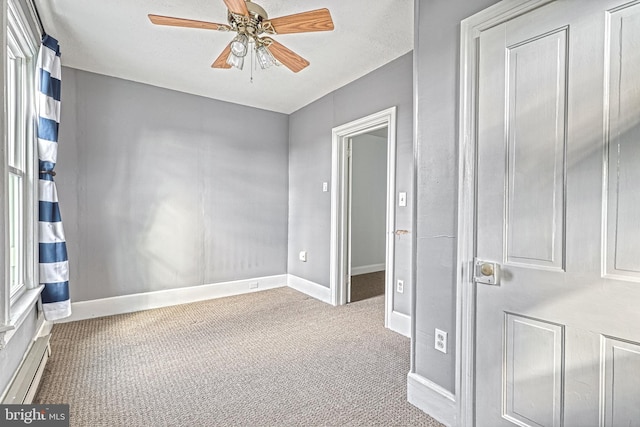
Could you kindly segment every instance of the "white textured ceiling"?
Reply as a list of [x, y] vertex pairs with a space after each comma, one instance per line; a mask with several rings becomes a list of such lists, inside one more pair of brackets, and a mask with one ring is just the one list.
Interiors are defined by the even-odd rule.
[[296, 74], [283, 66], [254, 70], [252, 84], [250, 62], [245, 62], [244, 70], [211, 68], [212, 63], [233, 37], [233, 33], [198, 29], [157, 26], [150, 23], [146, 15], [150, 13], [226, 24], [226, 8], [222, 0], [36, 0], [35, 2], [47, 33], [59, 40], [62, 53], [62, 65], [70, 67], [249, 106], [285, 113], [290, 113], [410, 51], [413, 47], [413, 0], [256, 0], [272, 18], [326, 7], [330, 10], [335, 26], [335, 31], [279, 35], [275, 39], [308, 60], [312, 65]]

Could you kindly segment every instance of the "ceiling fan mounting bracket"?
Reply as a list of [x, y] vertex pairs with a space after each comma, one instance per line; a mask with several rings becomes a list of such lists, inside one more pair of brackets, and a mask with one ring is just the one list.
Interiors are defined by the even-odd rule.
[[230, 12], [228, 20], [231, 30], [241, 33], [252, 34], [258, 34], [260, 27], [260, 23], [251, 18], [239, 15], [236, 15]]
[[252, 15], [257, 19], [259, 18], [260, 21], [269, 19], [267, 13], [264, 8], [263, 8], [255, 3], [248, 1], [246, 1], [246, 5], [250, 15]]
[[263, 32], [262, 23], [268, 19], [267, 12], [260, 6], [247, 0], [246, 4], [248, 15], [237, 14], [231, 11], [228, 12], [228, 20], [229, 24], [233, 30], [246, 33], [249, 35], [258, 35]]

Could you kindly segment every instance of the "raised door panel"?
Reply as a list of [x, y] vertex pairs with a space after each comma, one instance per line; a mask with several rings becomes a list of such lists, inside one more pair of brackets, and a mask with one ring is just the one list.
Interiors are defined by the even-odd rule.
[[507, 50], [507, 163], [507, 187], [505, 232], [506, 238], [505, 261], [510, 264], [558, 269], [564, 269], [564, 231], [566, 124], [567, 28], [511, 46]]
[[640, 344], [609, 337], [602, 337], [602, 376], [601, 380], [603, 392], [601, 401], [602, 427], [622, 426], [629, 427], [640, 427], [640, 381], [638, 377], [640, 373]]
[[564, 326], [513, 314], [507, 313], [505, 317], [505, 352], [503, 365], [505, 369], [503, 392], [504, 396], [504, 418], [520, 426], [552, 427], [561, 425], [562, 410], [563, 358]]
[[609, 26], [608, 33], [610, 41], [608, 62], [609, 68], [609, 126], [607, 150], [608, 155], [606, 227], [606, 275], [640, 281], [640, 211], [640, 169], [638, 165], [640, 161], [640, 4], [618, 8], [608, 13]]

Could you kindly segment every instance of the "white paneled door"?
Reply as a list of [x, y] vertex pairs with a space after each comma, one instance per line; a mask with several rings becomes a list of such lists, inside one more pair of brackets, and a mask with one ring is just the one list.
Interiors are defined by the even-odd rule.
[[476, 313], [475, 418], [477, 426], [640, 426], [640, 1], [558, 0], [482, 32], [478, 40], [476, 243]]

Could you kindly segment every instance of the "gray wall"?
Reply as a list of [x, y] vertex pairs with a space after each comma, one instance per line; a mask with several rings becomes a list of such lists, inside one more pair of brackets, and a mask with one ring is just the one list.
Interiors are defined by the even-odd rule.
[[[457, 207], [458, 103], [460, 24], [462, 20], [497, 2], [493, 0], [449, 0], [421, 1], [417, 0], [416, 5], [415, 45], [414, 43], [417, 172], [416, 259], [415, 309], [413, 319], [415, 326], [415, 335], [412, 345], [413, 371], [418, 374], [453, 392], [455, 379], [456, 255]], [[444, 354], [434, 350], [434, 327], [449, 332], [449, 353]]]
[[369, 134], [363, 134], [352, 138], [352, 193], [351, 224], [351, 269], [385, 263], [386, 247], [386, 193], [387, 138]]
[[288, 116], [63, 67], [61, 127], [57, 183], [69, 249], [72, 302], [287, 273]]
[[[413, 99], [412, 76], [413, 68], [412, 53], [407, 53], [394, 61], [294, 112], [289, 118], [289, 248], [288, 265], [289, 273], [329, 288], [331, 200], [330, 192], [322, 192], [322, 182], [331, 182], [331, 134], [332, 128], [397, 105], [397, 164], [396, 181], [397, 191], [412, 193], [413, 173]], [[413, 199], [409, 198], [407, 207], [396, 208], [396, 229], [409, 230], [409, 234], [396, 236], [395, 279], [403, 279], [407, 288], [411, 280], [412, 220]], [[405, 314], [410, 314], [410, 292], [394, 296], [394, 309]], [[304, 263], [297, 260], [300, 250], [308, 250], [308, 261]]]

